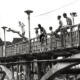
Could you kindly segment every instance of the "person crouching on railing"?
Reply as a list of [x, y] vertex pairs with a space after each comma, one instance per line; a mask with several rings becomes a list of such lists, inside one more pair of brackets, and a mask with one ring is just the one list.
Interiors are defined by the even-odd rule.
[[40, 37], [40, 42], [43, 42], [45, 37], [46, 38], [47, 38], [46, 31], [44, 28], [44, 27], [41, 26], [41, 24], [38, 24], [38, 28], [40, 29], [40, 34], [41, 32]]
[[59, 22], [59, 26], [58, 29], [56, 29], [54, 33], [56, 37], [60, 37], [58, 35], [58, 32], [60, 32], [62, 27], [63, 27], [63, 21], [62, 23], [61, 17], [62, 16], [58, 15], [57, 18]]

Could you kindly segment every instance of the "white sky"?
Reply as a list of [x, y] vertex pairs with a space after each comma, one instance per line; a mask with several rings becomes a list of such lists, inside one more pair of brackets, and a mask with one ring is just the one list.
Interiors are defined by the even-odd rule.
[[[71, 17], [70, 14], [70, 12], [77, 12], [77, 16], [78, 15], [75, 19], [75, 24], [80, 22], [80, 0], [4, 0], [0, 0], [0, 27], [1, 27], [5, 26], [9, 28], [9, 27], [15, 30], [20, 31], [21, 31], [21, 28], [17, 25], [19, 25], [18, 22], [18, 21], [22, 21], [25, 25], [26, 35], [27, 38], [28, 36], [28, 19], [27, 19], [28, 17], [26, 13], [23, 12], [26, 10], [32, 10], [35, 12], [31, 13], [31, 37], [35, 37], [36, 36], [35, 33], [34, 28], [37, 27], [37, 26], [39, 23], [45, 28], [48, 33], [49, 31], [49, 27], [52, 26], [53, 28], [53, 32], [56, 28], [57, 30], [58, 25], [57, 16], [60, 15], [62, 16], [64, 12], [66, 12], [67, 13], [69, 17]], [[18, 35], [11, 32], [6, 32], [6, 40], [9, 41], [13, 41], [11, 40], [15, 37], [19, 37]], [[38, 15], [54, 10], [66, 5], [71, 3], [73, 2], [75, 1], [76, 1], [76, 2], [72, 4], [60, 9], [53, 12], [45, 15], [39, 16]], [[4, 37], [2, 28], [0, 28], [0, 36], [4, 41]], [[66, 20], [62, 17], [62, 19], [64, 23], [64, 25], [66, 24], [65, 21]]]

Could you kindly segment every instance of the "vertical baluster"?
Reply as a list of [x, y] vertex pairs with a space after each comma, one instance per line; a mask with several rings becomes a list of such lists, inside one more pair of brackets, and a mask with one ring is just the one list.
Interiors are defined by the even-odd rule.
[[45, 49], [47, 52], [47, 46], [49, 45], [46, 45], [50, 43], [49, 42], [48, 35], [46, 35], [45, 40]]
[[78, 46], [80, 46], [80, 23], [78, 26]]
[[12, 57], [11, 46], [11, 44], [9, 47], [9, 52]]
[[55, 49], [57, 49], [57, 38], [55, 36]]
[[63, 42], [63, 38], [64, 40], [63, 35], [62, 29], [60, 30], [61, 34], [60, 36], [61, 44], [61, 49], [62, 49], [64, 45]]
[[50, 33], [50, 48], [52, 51], [52, 35]]
[[32, 42], [33, 44], [32, 48], [33, 50], [33, 54], [35, 51], [35, 40], [34, 38]]
[[73, 46], [73, 42], [72, 31], [72, 26], [70, 26], [70, 42], [72, 48]]

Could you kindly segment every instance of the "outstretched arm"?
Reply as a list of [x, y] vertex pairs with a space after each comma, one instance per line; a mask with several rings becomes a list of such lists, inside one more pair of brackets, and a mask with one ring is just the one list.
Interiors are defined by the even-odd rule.
[[10, 28], [6, 31], [10, 32], [10, 31], [14, 33], [19, 33], [19, 31], [16, 31]]

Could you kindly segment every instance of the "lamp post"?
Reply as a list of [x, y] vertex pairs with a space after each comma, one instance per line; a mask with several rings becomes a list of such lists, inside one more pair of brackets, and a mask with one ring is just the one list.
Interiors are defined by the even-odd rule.
[[6, 56], [6, 38], [5, 31], [7, 27], [3, 26], [2, 28], [4, 31], [4, 51], [3, 55]]
[[70, 13], [71, 17], [72, 15], [73, 24], [74, 26], [74, 17], [77, 17], [77, 13], [75, 12]]
[[25, 10], [27, 11], [23, 11], [28, 15], [28, 21], [29, 33], [29, 40], [30, 44], [29, 42], [30, 51], [31, 53], [31, 44], [30, 37], [31, 39], [30, 28], [30, 13], [34, 12], [31, 10]]

